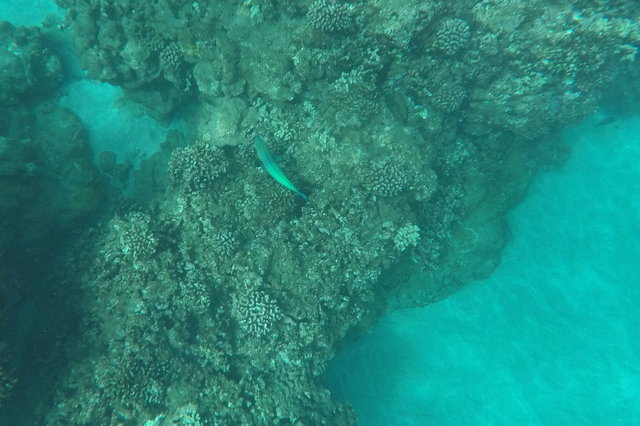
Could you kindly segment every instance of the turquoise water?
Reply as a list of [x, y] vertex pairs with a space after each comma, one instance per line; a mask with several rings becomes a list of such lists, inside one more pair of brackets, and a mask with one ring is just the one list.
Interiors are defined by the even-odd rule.
[[[445, 301], [424, 308], [389, 312], [369, 334], [345, 348], [334, 361], [327, 378], [335, 397], [353, 404], [365, 425], [640, 425], [640, 344], [638, 339], [640, 290], [640, 197], [634, 195], [640, 185], [640, 117], [622, 118], [601, 126], [602, 114], [564, 132], [575, 153], [563, 168], [538, 175], [525, 201], [510, 213], [509, 219], [514, 237], [504, 253], [502, 263], [492, 278], [470, 284]], [[95, 153], [105, 150], [117, 153], [119, 161], [134, 163], [156, 151], [170, 128], [189, 128], [178, 119], [166, 127], [122, 100], [121, 88], [83, 78], [84, 72], [78, 68], [72, 71], [55, 102], [79, 115]], [[15, 24], [38, 25], [51, 13], [61, 13], [51, 0], [12, 1], [0, 0], [0, 19], [8, 19]], [[28, 304], [16, 317], [32, 316], [37, 319], [21, 321], [14, 334], [27, 336], [39, 327], [35, 308]], [[26, 338], [14, 352], [17, 364], [24, 362], [33, 342]], [[96, 377], [93, 370], [80, 363], [69, 365], [69, 370], [86, 368], [86, 378]], [[72, 414], [79, 406], [71, 396], [67, 403]], [[60, 54], [72, 56], [64, 45]], [[79, 381], [79, 394], [86, 390]], [[105, 407], [114, 400], [105, 397]], [[6, 346], [0, 341], [0, 354]]]
[[88, 134], [94, 152], [109, 151], [117, 153], [121, 162], [128, 160], [135, 164], [141, 158], [149, 156], [158, 150], [160, 145], [164, 141], [168, 129], [144, 113], [133, 114], [125, 108], [119, 108], [118, 104], [125, 105], [121, 101], [124, 95], [122, 89], [112, 85], [91, 80], [77, 80], [69, 83], [65, 89], [65, 95], [58, 100], [58, 104], [70, 109], [79, 116]]
[[50, 13], [58, 16], [62, 16], [61, 9], [51, 0], [30, 0], [26, 1], [14, 0], [0, 0], [0, 19], [9, 21], [15, 25], [39, 25]]
[[574, 150], [571, 160], [560, 170], [538, 175], [525, 201], [510, 213], [509, 220], [514, 235], [504, 254], [502, 263], [490, 279], [472, 283], [445, 301], [427, 307], [389, 313], [372, 332], [344, 350], [335, 361], [328, 377], [335, 394], [355, 404], [363, 425], [640, 425], [640, 237], [640, 197], [636, 194], [640, 183], [640, 117], [596, 127], [594, 118], [564, 133]]

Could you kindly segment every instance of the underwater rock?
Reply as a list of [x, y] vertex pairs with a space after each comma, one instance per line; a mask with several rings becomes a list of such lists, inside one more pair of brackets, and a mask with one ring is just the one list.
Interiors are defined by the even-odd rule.
[[1, 204], [0, 213], [2, 220], [12, 231], [0, 242], [0, 252], [11, 248], [18, 251], [23, 250], [38, 252], [41, 243], [56, 234], [74, 226], [98, 209], [104, 194], [103, 183], [92, 161], [92, 155], [79, 119], [67, 109], [57, 108], [49, 112], [39, 113], [38, 125], [29, 135], [28, 141], [0, 137], [0, 197], [6, 200]]
[[[4, 370], [3, 366], [4, 365], [0, 364], [0, 408], [2, 408], [3, 403], [11, 394], [11, 392], [17, 381], [17, 379]], [[2, 356], [2, 348], [0, 348], [0, 363], [4, 363]]]
[[38, 29], [34, 27], [15, 27], [6, 21], [0, 21], [0, 105], [6, 106], [26, 102], [32, 102], [47, 95], [61, 83], [63, 76], [63, 69], [61, 59]]
[[96, 158], [96, 163], [99, 169], [102, 173], [109, 174], [113, 171], [116, 165], [117, 161], [117, 154], [113, 152], [109, 151], [101, 151]]
[[190, 119], [197, 132], [199, 141], [218, 147], [238, 145], [245, 141], [240, 131], [240, 126], [248, 111], [248, 107], [242, 98], [228, 97], [218, 97], [209, 99], [207, 103], [203, 103], [195, 110]]

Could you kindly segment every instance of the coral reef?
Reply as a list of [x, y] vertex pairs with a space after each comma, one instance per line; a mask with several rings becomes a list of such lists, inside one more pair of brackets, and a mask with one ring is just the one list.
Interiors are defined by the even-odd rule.
[[315, 0], [308, 8], [307, 17], [311, 26], [325, 32], [339, 32], [351, 30], [354, 24], [353, 17], [353, 6], [348, 3], [344, 3], [334, 0]]
[[439, 26], [435, 35], [435, 39], [433, 43], [434, 48], [446, 55], [452, 56], [458, 53], [462, 48], [466, 46], [470, 36], [470, 29], [469, 25], [465, 20], [458, 18], [449, 18], [442, 21]]
[[[355, 424], [356, 416], [348, 405], [334, 401], [320, 379], [339, 344], [369, 328], [387, 307], [423, 305], [446, 297], [471, 280], [488, 276], [498, 263], [509, 233], [504, 214], [520, 199], [534, 173], [562, 148], [549, 133], [583, 117], [594, 109], [605, 87], [637, 67], [636, 49], [640, 42], [637, 6], [625, 1], [615, 12], [597, 4], [514, 0], [459, 1], [358, 1], [318, 0], [299, 3], [267, 0], [202, 2], [161, 1], [57, 0], [68, 12], [66, 23], [74, 30], [77, 50], [91, 77], [122, 86], [129, 99], [142, 103], [163, 120], [185, 105], [186, 129], [175, 144], [165, 143], [155, 165], [168, 185], [157, 190], [152, 202], [124, 204], [77, 243], [87, 266], [80, 272], [79, 339], [69, 350], [73, 365], [55, 386], [56, 395], [44, 422], [51, 425], [84, 424]], [[37, 147], [54, 148], [45, 141], [35, 147], [12, 139], [0, 140], [0, 154], [17, 160], [1, 163], [0, 172], [19, 182], [31, 180], [33, 166], [39, 167]], [[310, 198], [308, 203], [270, 179], [256, 157], [252, 141], [255, 134], [263, 138], [285, 174]], [[97, 194], [91, 185], [65, 199], [72, 212], [91, 210]], [[84, 150], [81, 128], [59, 109], [52, 117], [68, 120], [75, 135], [62, 153], [46, 156], [54, 159]], [[55, 169], [75, 184], [92, 176], [84, 162], [72, 162], [73, 167]], [[14, 187], [15, 200], [25, 206], [32, 201], [27, 191]]]
[[280, 311], [275, 301], [262, 291], [258, 290], [248, 290], [237, 295], [234, 305], [234, 316], [237, 320], [242, 330], [246, 333], [251, 334], [257, 337], [262, 337], [272, 332], [274, 325], [281, 317]]
[[[38, 99], [54, 90], [61, 83], [63, 76], [62, 62], [55, 50], [39, 30], [35, 28], [15, 27], [5, 21], [0, 21], [0, 104], [3, 109], [11, 105], [19, 104], [33, 98]], [[4, 127], [6, 124], [3, 119], [0, 126]]]
[[17, 380], [17, 379], [13, 377], [3, 370], [3, 368], [0, 364], [0, 409], [3, 403], [9, 396]]
[[408, 190], [413, 188], [416, 176], [405, 168], [402, 164], [397, 163], [393, 164], [390, 160], [386, 159], [380, 162], [372, 164], [364, 176], [365, 182], [365, 187], [370, 191], [372, 195], [382, 197], [395, 197]]
[[199, 190], [206, 190], [215, 182], [216, 178], [225, 173], [227, 166], [226, 161], [221, 151], [207, 143], [201, 143], [177, 149], [172, 153], [168, 168], [168, 173], [174, 185], [183, 186], [192, 191]]

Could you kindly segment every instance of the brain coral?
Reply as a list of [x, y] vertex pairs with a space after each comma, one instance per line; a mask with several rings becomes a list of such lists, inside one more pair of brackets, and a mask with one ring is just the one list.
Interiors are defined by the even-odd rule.
[[452, 56], [461, 50], [468, 42], [470, 35], [470, 28], [468, 24], [465, 20], [458, 18], [450, 18], [442, 21], [439, 26], [433, 45], [433, 47], [446, 55]]
[[386, 160], [379, 162], [373, 163], [365, 173], [366, 187], [370, 189], [371, 193], [377, 196], [388, 198], [396, 196], [407, 190], [412, 188], [415, 183], [415, 175], [400, 164]]
[[352, 28], [354, 24], [353, 17], [353, 6], [347, 3], [339, 3], [333, 0], [317, 0], [308, 8], [307, 17], [312, 26], [325, 32], [337, 32], [346, 31]]
[[450, 113], [456, 111], [462, 104], [467, 96], [466, 92], [462, 86], [458, 84], [442, 84], [433, 94], [431, 100], [435, 106], [444, 111]]
[[274, 324], [280, 316], [280, 310], [275, 302], [269, 295], [262, 291], [253, 290], [240, 293], [235, 302], [235, 315], [242, 330], [249, 334], [259, 337], [267, 335], [271, 330]]

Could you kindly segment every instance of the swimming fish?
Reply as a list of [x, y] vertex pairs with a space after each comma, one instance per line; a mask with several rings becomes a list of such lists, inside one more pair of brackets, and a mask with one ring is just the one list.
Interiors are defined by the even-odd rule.
[[308, 197], [294, 186], [293, 184], [286, 176], [279, 167], [262, 138], [256, 135], [254, 138], [254, 144], [257, 154], [266, 170], [277, 182], [296, 193], [306, 201], [308, 201]]

